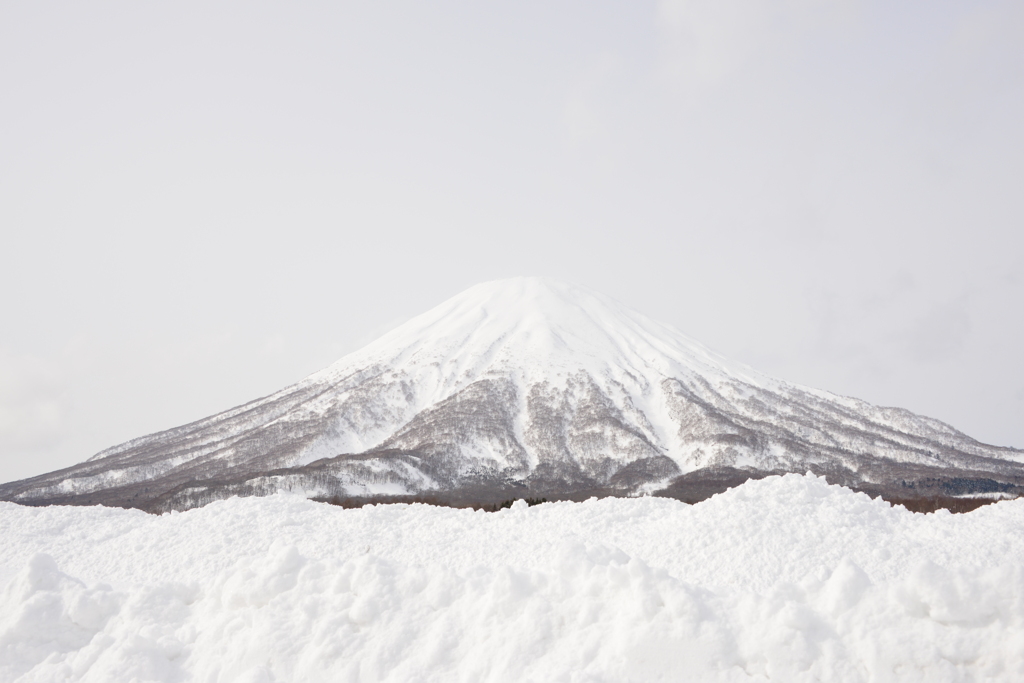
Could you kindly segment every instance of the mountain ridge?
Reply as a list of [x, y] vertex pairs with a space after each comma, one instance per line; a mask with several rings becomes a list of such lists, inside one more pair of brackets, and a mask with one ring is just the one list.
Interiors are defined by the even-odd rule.
[[570, 497], [583, 490], [630, 496], [665, 491], [693, 472], [726, 468], [754, 473], [814, 470], [848, 486], [893, 495], [916, 491], [922, 480], [977, 480], [979, 488], [1024, 493], [1024, 451], [982, 444], [937, 420], [785, 382], [724, 358], [685, 335], [590, 290], [545, 278], [517, 278], [479, 284], [427, 311], [331, 365], [282, 390], [215, 415], [107, 449], [75, 467], [0, 486], [0, 498], [29, 504], [97, 502], [150, 509], [184, 509], [228, 495], [294, 490], [316, 497], [446, 496], [456, 499], [490, 499], [514, 493]]

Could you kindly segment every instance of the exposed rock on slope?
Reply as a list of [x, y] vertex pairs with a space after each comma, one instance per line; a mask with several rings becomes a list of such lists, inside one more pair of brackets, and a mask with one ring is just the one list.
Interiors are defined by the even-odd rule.
[[1024, 493], [1024, 451], [981, 444], [943, 423], [896, 408], [886, 408], [773, 379], [721, 357], [683, 335], [588, 290], [545, 279], [522, 278], [477, 285], [333, 365], [277, 393], [194, 423], [130, 441], [64, 470], [0, 486], [0, 498], [25, 503], [100, 503], [156, 510], [188, 508], [234, 494], [256, 495], [284, 489], [321, 497], [427, 496], [452, 502], [492, 502], [516, 495], [581, 498], [593, 494], [631, 495], [662, 492], [686, 499], [685, 484], [720, 479], [723, 473], [816, 472], [844, 485], [892, 496]]

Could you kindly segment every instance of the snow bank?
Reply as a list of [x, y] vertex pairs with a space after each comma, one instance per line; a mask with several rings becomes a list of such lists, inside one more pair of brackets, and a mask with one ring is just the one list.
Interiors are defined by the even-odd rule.
[[496, 514], [401, 504], [345, 510], [286, 496], [223, 501], [192, 512], [159, 516], [106, 508], [29, 508], [0, 503], [0, 586], [0, 680], [5, 681], [740, 681], [1024, 681], [1024, 500], [1001, 502], [965, 515], [916, 515], [810, 477], [790, 475], [751, 482], [693, 507], [662, 499], [617, 499], [514, 507]]

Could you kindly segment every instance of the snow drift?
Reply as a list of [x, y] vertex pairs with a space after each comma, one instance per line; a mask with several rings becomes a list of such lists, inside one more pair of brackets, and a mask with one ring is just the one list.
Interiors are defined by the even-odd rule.
[[138, 511], [95, 507], [26, 507], [0, 502], [0, 586], [0, 680], [9, 681], [656, 681], [1024, 681], [1024, 500], [1000, 502], [965, 515], [916, 515], [810, 476], [789, 475], [752, 481], [694, 506], [660, 498], [608, 499], [526, 506], [490, 513], [415, 505], [385, 505], [346, 510], [289, 496], [229, 499], [193, 511], [152, 516]]

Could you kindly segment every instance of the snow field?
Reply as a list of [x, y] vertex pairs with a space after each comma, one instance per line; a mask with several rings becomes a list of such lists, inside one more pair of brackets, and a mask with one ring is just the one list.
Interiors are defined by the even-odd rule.
[[222, 501], [190, 512], [156, 516], [120, 509], [0, 505], [0, 586], [0, 681], [766, 681], [1024, 681], [1024, 500], [1000, 502], [965, 515], [916, 515], [807, 476], [786, 475], [745, 484], [693, 507], [666, 499], [611, 499], [514, 507], [497, 513], [402, 505], [346, 510], [286, 496]]

